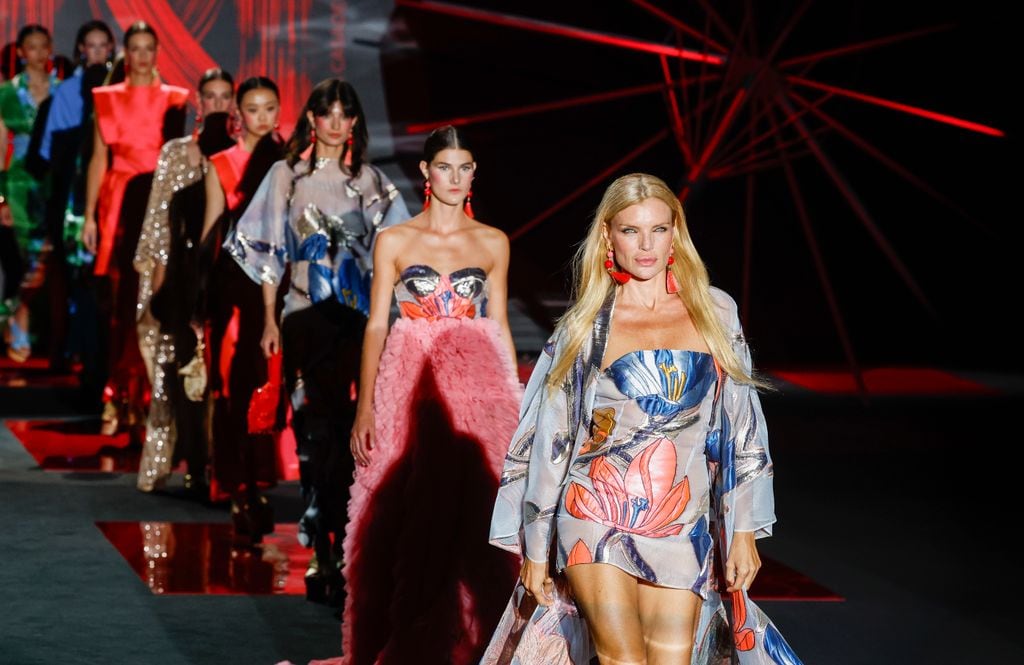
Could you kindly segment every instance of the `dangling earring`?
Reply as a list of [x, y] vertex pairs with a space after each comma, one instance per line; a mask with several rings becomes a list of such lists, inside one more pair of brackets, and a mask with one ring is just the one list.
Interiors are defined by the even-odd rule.
[[674, 263], [674, 257], [670, 254], [667, 262], [666, 275], [666, 290], [668, 294], [675, 294], [679, 292], [681, 287], [671, 267]]
[[470, 218], [474, 218], [474, 213], [471, 204], [473, 194], [471, 189], [464, 203], [464, 211], [466, 215]]
[[312, 128], [311, 127], [309, 140], [310, 144], [315, 144], [316, 142], [316, 133], [314, 128]]
[[607, 258], [604, 263], [604, 265], [613, 280], [619, 284], [624, 284], [631, 279], [631, 275], [628, 273], [614, 270], [615, 265], [614, 258], [614, 252], [610, 248], [607, 252]]
[[429, 209], [431, 202], [432, 192], [431, 187], [429, 181], [426, 181], [424, 187], [424, 210]]
[[346, 145], [350, 150], [353, 144], [353, 138], [351, 132], [350, 134], [346, 141]]

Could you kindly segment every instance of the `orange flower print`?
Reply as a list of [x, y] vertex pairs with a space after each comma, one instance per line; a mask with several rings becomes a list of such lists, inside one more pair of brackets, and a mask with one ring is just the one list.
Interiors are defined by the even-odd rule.
[[744, 596], [740, 591], [732, 592], [733, 617], [734, 643], [738, 651], [749, 651], [753, 649], [755, 645], [755, 638], [753, 629], [744, 627], [747, 611]]
[[581, 448], [581, 454], [588, 454], [598, 449], [607, 439], [616, 424], [615, 417], [615, 409], [610, 407], [598, 408], [593, 411], [591, 427], [591, 437], [586, 440]]
[[566, 495], [565, 506], [569, 513], [577, 518], [598, 522], [622, 532], [657, 538], [680, 534], [683, 524], [671, 524], [680, 517], [690, 498], [688, 479], [684, 477], [681, 482], [674, 484], [676, 469], [676, 456], [674, 444], [668, 439], [660, 438], [647, 447], [630, 463], [623, 478], [614, 466], [603, 457], [595, 458], [591, 464], [589, 474], [593, 488], [593, 492], [575, 482], [571, 483]]
[[566, 565], [569, 566], [580, 564], [592, 563], [593, 559], [590, 551], [586, 544], [581, 540], [578, 540], [570, 551]]

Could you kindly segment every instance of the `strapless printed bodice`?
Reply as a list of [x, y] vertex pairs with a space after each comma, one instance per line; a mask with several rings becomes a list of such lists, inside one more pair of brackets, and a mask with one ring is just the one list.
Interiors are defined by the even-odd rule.
[[481, 318], [486, 316], [487, 292], [487, 276], [485, 271], [477, 267], [463, 268], [444, 275], [426, 265], [413, 265], [402, 271], [395, 286], [395, 292], [402, 316], [406, 318], [434, 320], [445, 318]]

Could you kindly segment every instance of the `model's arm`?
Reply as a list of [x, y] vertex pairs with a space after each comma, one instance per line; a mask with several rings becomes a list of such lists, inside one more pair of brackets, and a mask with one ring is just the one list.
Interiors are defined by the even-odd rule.
[[0, 172], [6, 171], [6, 159], [8, 143], [8, 130], [5, 124], [4, 124], [2, 116], [0, 116]]
[[208, 235], [225, 210], [226, 198], [216, 169], [211, 162], [205, 177], [205, 185], [206, 201], [201, 241], [205, 241]]
[[[768, 433], [758, 393], [754, 386], [737, 382], [727, 375], [724, 379], [722, 395], [722, 416], [729, 426], [723, 426], [731, 441], [722, 441], [722, 455], [733, 458], [721, 460], [724, 466], [731, 469], [736, 482], [723, 497], [723, 502], [733, 518], [732, 538], [728, 545], [725, 573], [727, 590], [749, 589], [761, 566], [755, 542], [756, 538], [770, 535], [775, 518], [773, 487], [773, 467], [768, 445]], [[752, 376], [753, 368], [750, 350], [746, 343], [735, 303], [729, 299], [729, 332], [733, 347], [746, 373]]]
[[261, 348], [266, 358], [269, 358], [280, 351], [280, 334], [276, 319], [276, 298], [278, 286], [264, 282], [261, 284], [264, 307], [264, 329], [261, 341]]
[[507, 291], [510, 250], [507, 236], [502, 231], [496, 231], [490, 241], [492, 255], [494, 259], [494, 264], [488, 276], [488, 284], [489, 288], [487, 310], [487, 317], [492, 319], [499, 324], [503, 343], [508, 352], [514, 369], [517, 365], [517, 356], [508, 321], [508, 300]]
[[351, 449], [356, 462], [362, 466], [368, 466], [371, 460], [371, 453], [374, 447], [374, 429], [373, 396], [381, 356], [387, 336], [393, 289], [397, 273], [396, 261], [401, 243], [399, 233], [395, 231], [380, 231], [376, 239], [373, 260], [374, 269], [371, 286], [369, 318], [364, 332], [356, 417], [351, 436]]
[[94, 130], [93, 151], [88, 167], [86, 185], [86, 198], [84, 214], [85, 218], [82, 233], [82, 241], [88, 251], [95, 254], [97, 249], [97, 232], [96, 209], [99, 191], [101, 182], [106, 172], [108, 159], [107, 146], [103, 140], [98, 123], [95, 123]]
[[[173, 179], [168, 177], [172, 160], [176, 159], [174, 143], [168, 142], [162, 147], [155, 170], [139, 241], [135, 251], [134, 262], [137, 271], [141, 274], [147, 270], [151, 271], [150, 293], [143, 293], [144, 280], [140, 280], [140, 302], [146, 302], [152, 293], [159, 291], [165, 276], [165, 264], [170, 245], [170, 230], [168, 208], [174, 194]], [[149, 315], [148, 309], [143, 315]]]

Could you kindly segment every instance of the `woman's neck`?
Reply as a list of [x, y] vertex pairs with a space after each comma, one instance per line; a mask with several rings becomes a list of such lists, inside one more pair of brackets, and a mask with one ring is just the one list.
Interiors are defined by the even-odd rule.
[[678, 299], [677, 295], [667, 293], [665, 286], [665, 277], [663, 272], [659, 275], [644, 281], [632, 279], [621, 286], [619, 294], [620, 302], [624, 302], [633, 306], [653, 311], [661, 304], [672, 299]]
[[333, 146], [319, 141], [315, 144], [314, 151], [314, 155], [316, 159], [327, 159], [338, 160], [340, 159], [344, 149], [344, 144]]
[[246, 152], [252, 152], [262, 137], [246, 130], [242, 142], [242, 146]]
[[26, 66], [25, 73], [27, 75], [29, 82], [39, 84], [44, 82], [48, 82], [49, 75], [44, 64], [39, 66]]
[[465, 217], [462, 207], [442, 203], [435, 198], [426, 212], [427, 224], [429, 229], [433, 232], [443, 235], [450, 233], [458, 229], [464, 223]]
[[154, 82], [156, 75], [151, 69], [148, 73], [136, 72], [130, 72], [128, 79], [129, 85], [134, 86], [146, 86], [150, 85]]

